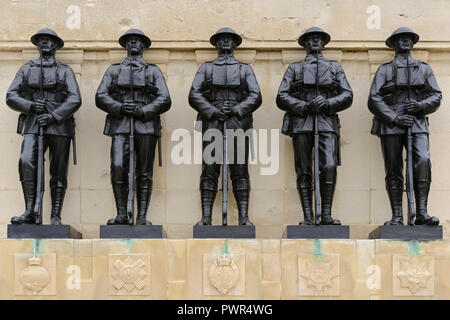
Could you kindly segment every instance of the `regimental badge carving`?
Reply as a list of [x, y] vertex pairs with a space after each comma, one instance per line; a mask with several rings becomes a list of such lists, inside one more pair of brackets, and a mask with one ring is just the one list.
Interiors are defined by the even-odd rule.
[[330, 254], [328, 255], [322, 255], [318, 256], [314, 255], [300, 255], [298, 258], [298, 296], [338, 296], [340, 293], [340, 275], [339, 254]]
[[412, 255], [393, 255], [393, 296], [434, 296], [435, 264], [435, 260], [434, 256]]
[[229, 255], [225, 254], [221, 255], [205, 254], [204, 257], [204, 295], [226, 295], [230, 296], [235, 295], [245, 295], [245, 256], [241, 254], [235, 255], [237, 254]]
[[42, 296], [47, 295], [56, 295], [56, 254], [39, 254], [35, 256], [27, 254], [15, 254], [15, 295], [38, 295]]
[[226, 294], [236, 285], [239, 280], [240, 276], [239, 270], [234, 261], [227, 256], [224, 255], [217, 258], [210, 266], [208, 275], [211, 283], [221, 294]]
[[125, 255], [109, 254], [109, 261], [110, 283], [110, 295], [149, 295], [150, 291], [149, 278], [150, 280], [149, 263], [149, 256], [136, 254]]

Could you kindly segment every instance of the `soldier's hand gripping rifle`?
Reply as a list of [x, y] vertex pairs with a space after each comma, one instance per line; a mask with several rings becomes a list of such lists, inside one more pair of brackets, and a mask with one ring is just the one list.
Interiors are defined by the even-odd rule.
[[[319, 167], [319, 143], [318, 120], [318, 115], [316, 112], [314, 115], [314, 189], [315, 211], [315, 224], [318, 225], [320, 224], [321, 216], [321, 205], [320, 190]], [[316, 60], [317, 64], [316, 69], [316, 97], [318, 97], [320, 93], [319, 90], [319, 52], [317, 49], [316, 56]]]
[[[407, 127], [407, 160], [406, 158], [407, 165], [407, 169], [406, 190], [408, 202], [408, 224], [412, 226], [414, 222], [416, 214], [414, 199], [414, 190], [413, 183], [414, 185], [413, 174], [412, 139], [413, 139], [412, 134], [412, 127]], [[407, 75], [408, 97], [408, 101], [412, 100], [411, 99], [411, 91], [410, 74], [409, 57], [407, 57]]]
[[[42, 126], [38, 123], [39, 127], [38, 144], [38, 153], [37, 176], [36, 193], [35, 204], [33, 214], [35, 217], [36, 224], [40, 225], [43, 223], [42, 208], [42, 203], [45, 186], [44, 167], [44, 131]], [[44, 79], [43, 64], [42, 52], [40, 50], [40, 77], [39, 98], [41, 102], [44, 98], [43, 93], [43, 83]]]
[[[130, 123], [129, 146], [129, 164], [128, 187], [127, 210], [128, 221], [128, 225], [134, 225], [134, 175], [135, 175], [134, 170], [134, 116], [129, 114], [130, 119]], [[133, 82], [133, 77], [132, 64], [130, 61], [130, 97], [127, 102], [134, 103]]]

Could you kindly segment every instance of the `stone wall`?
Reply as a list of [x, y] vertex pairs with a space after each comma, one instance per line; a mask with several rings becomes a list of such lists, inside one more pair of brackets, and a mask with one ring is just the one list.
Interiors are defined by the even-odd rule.
[[450, 279], [448, 275], [450, 264], [450, 241], [430, 241], [426, 242], [374, 240], [295, 240], [261, 239], [252, 240], [220, 239], [103, 240], [99, 239], [69, 240], [4, 240], [0, 241], [0, 299], [174, 299], [180, 300], [203, 299], [268, 299], [272, 300], [287, 299], [383, 299], [387, 300], [404, 299], [435, 299], [444, 300], [450, 298]]
[[[447, 93], [450, 89], [450, 27], [447, 22], [450, 3], [442, 1], [429, 2], [376, 0], [380, 15], [380, 29], [369, 29], [372, 13], [367, 13], [372, 1], [331, 1], [257, 0], [209, 1], [204, 0], [140, 1], [122, 1], [70, 0], [3, 0], [0, 12], [0, 96], [4, 97], [16, 71], [28, 60], [38, 55], [28, 38], [43, 26], [53, 28], [67, 43], [57, 54], [57, 58], [71, 66], [76, 74], [82, 95], [83, 105], [76, 115], [79, 164], [70, 166], [69, 186], [63, 210], [63, 223], [71, 224], [87, 238], [98, 238], [98, 227], [116, 214], [109, 176], [109, 158], [110, 138], [102, 135], [105, 114], [95, 107], [94, 96], [103, 73], [110, 64], [119, 61], [126, 54], [117, 43], [118, 37], [131, 27], [139, 27], [153, 39], [153, 46], [144, 54], [147, 60], [158, 65], [164, 72], [173, 102], [171, 110], [163, 115], [163, 168], [155, 167], [154, 187], [149, 214], [153, 224], [162, 224], [168, 238], [192, 238], [192, 225], [200, 219], [201, 211], [198, 187], [201, 165], [175, 165], [170, 161], [172, 149], [178, 143], [170, 139], [175, 129], [184, 128], [193, 133], [194, 110], [188, 106], [187, 97], [192, 80], [200, 63], [214, 58], [215, 54], [207, 39], [221, 26], [230, 26], [243, 36], [243, 44], [236, 53], [237, 58], [252, 64], [263, 94], [263, 104], [254, 114], [256, 129], [280, 129], [283, 113], [275, 105], [276, 92], [287, 65], [305, 56], [294, 40], [307, 28], [314, 25], [321, 26], [331, 34], [332, 40], [324, 53], [326, 57], [340, 61], [354, 92], [354, 101], [351, 108], [341, 113], [342, 135], [342, 166], [338, 168], [338, 182], [334, 205], [334, 215], [352, 226], [352, 238], [364, 238], [375, 226], [390, 218], [390, 209], [384, 186], [384, 171], [378, 138], [370, 135], [372, 114], [366, 108], [371, 79], [378, 66], [392, 58], [392, 52], [384, 46], [384, 40], [396, 27], [409, 26], [421, 35], [421, 40], [414, 49], [413, 56], [429, 63], [433, 69], [444, 96], [441, 108], [430, 117], [431, 158], [433, 165], [433, 180], [429, 203], [430, 212], [440, 217], [447, 237], [449, 236], [450, 214], [446, 209], [446, 201], [450, 196], [450, 176], [448, 166], [450, 155], [450, 112], [447, 108]], [[260, 169], [266, 166], [259, 163], [250, 166], [252, 189], [249, 218], [256, 224], [257, 238], [280, 238], [287, 224], [298, 224], [302, 214], [296, 189], [291, 140], [280, 134], [279, 172], [274, 175], [260, 175]], [[0, 159], [0, 237], [6, 237], [6, 226], [11, 216], [23, 212], [23, 202], [17, 171], [21, 139], [15, 132], [18, 114], [7, 107], [3, 99], [0, 108], [0, 145], [3, 155]], [[237, 211], [230, 191], [230, 224], [237, 224]], [[44, 206], [44, 224], [49, 222], [50, 198], [46, 191]], [[214, 223], [219, 223], [221, 198], [219, 194], [214, 212]]]

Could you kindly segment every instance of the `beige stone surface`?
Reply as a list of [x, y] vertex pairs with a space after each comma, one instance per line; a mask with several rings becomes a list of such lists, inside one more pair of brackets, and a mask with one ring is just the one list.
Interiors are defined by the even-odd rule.
[[[368, 28], [373, 1], [363, 0], [326, 1], [286, 0], [275, 1], [259, 0], [213, 1], [129, 1], [125, 4], [113, 1], [57, 0], [4, 1], [0, 15], [0, 96], [5, 97], [7, 89], [20, 66], [28, 60], [38, 58], [37, 50], [29, 41], [30, 36], [43, 27], [52, 27], [65, 41], [65, 47], [57, 52], [57, 58], [74, 70], [81, 90], [83, 105], [75, 116], [77, 122], [78, 166], [69, 165], [68, 188], [62, 215], [64, 222], [72, 225], [82, 232], [84, 238], [98, 238], [98, 226], [116, 214], [110, 182], [110, 166], [109, 157], [111, 138], [102, 135], [105, 113], [95, 107], [95, 93], [107, 67], [126, 55], [117, 42], [118, 37], [131, 27], [139, 27], [153, 39], [152, 47], [144, 54], [147, 60], [158, 65], [166, 77], [172, 100], [172, 107], [163, 117], [163, 167], [154, 166], [154, 188], [148, 216], [153, 223], [162, 225], [169, 239], [192, 238], [192, 226], [200, 219], [201, 209], [198, 189], [201, 164], [176, 165], [171, 160], [172, 151], [177, 142], [170, 140], [176, 129], [185, 129], [193, 135], [193, 126], [196, 113], [188, 104], [189, 88], [200, 64], [215, 57], [216, 52], [209, 43], [209, 36], [222, 26], [230, 26], [243, 36], [242, 46], [236, 51], [236, 57], [252, 65], [262, 92], [263, 104], [254, 114], [255, 129], [280, 129], [284, 113], [276, 107], [276, 94], [283, 75], [289, 64], [304, 58], [305, 52], [294, 40], [307, 28], [313, 25], [321, 26], [331, 34], [332, 40], [324, 52], [326, 58], [339, 60], [354, 91], [353, 106], [340, 114], [341, 126], [342, 164], [339, 168], [333, 215], [352, 226], [369, 225], [368, 230], [390, 218], [390, 208], [384, 185], [384, 169], [379, 139], [369, 134], [373, 115], [367, 110], [367, 98], [371, 80], [379, 65], [391, 59], [394, 53], [385, 47], [384, 40], [396, 28], [403, 25], [411, 27], [420, 34], [421, 40], [413, 51], [413, 57], [428, 62], [433, 69], [443, 93], [442, 107], [430, 117], [430, 142], [433, 180], [429, 201], [429, 212], [440, 217], [446, 239], [450, 238], [450, 214], [446, 207], [446, 200], [450, 195], [449, 147], [450, 113], [447, 109], [447, 92], [450, 88], [450, 66], [448, 62], [450, 29], [447, 22], [450, 4], [439, 0], [431, 6], [411, 0], [396, 2], [381, 0], [374, 4], [380, 9], [381, 28]], [[279, 134], [279, 171], [273, 175], [261, 175], [261, 169], [268, 166], [260, 162], [249, 167], [251, 179], [250, 218], [256, 224], [257, 238], [281, 238], [286, 225], [298, 223], [303, 217], [297, 192], [291, 138]], [[3, 98], [0, 103], [0, 149], [4, 151], [0, 161], [0, 238], [6, 238], [6, 226], [12, 216], [23, 212], [24, 206], [17, 168], [22, 138], [15, 133], [18, 113], [8, 108]], [[237, 224], [237, 210], [231, 189], [229, 194], [229, 224]], [[44, 199], [44, 222], [49, 223], [50, 196], [47, 189]], [[77, 18], [66, 11], [71, 4], [80, 10], [79, 27], [71, 25]], [[219, 192], [215, 203], [213, 222], [219, 224], [221, 196]], [[365, 238], [363, 228], [350, 234], [356, 238]], [[173, 283], [173, 292], [179, 292], [185, 283]], [[49, 176], [47, 156], [45, 177]], [[266, 283], [268, 288], [276, 284]]]
[[[92, 240], [0, 240], [0, 299], [174, 299], [179, 300], [202, 299], [418, 299], [450, 299], [450, 280], [447, 275], [450, 264], [450, 241], [331, 240], [284, 240], [274, 239], [240, 240], [213, 239], [163, 240]], [[34, 256], [41, 259], [40, 264], [29, 265], [28, 259]], [[29, 288], [44, 287], [36, 292], [24, 289], [27, 284]]]

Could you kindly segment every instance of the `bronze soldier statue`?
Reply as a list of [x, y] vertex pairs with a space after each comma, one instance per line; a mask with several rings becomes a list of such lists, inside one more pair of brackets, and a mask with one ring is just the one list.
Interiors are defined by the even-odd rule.
[[[299, 37], [298, 43], [306, 49], [306, 56], [304, 60], [292, 63], [288, 68], [280, 85], [276, 101], [278, 107], [286, 112], [283, 120], [282, 133], [292, 137], [294, 152], [295, 167], [297, 178], [297, 186], [304, 214], [304, 220], [299, 225], [311, 225], [315, 224], [330, 225], [341, 225], [340, 221], [331, 217], [331, 210], [337, 175], [337, 167], [340, 163], [340, 147], [339, 143], [340, 129], [340, 122], [337, 113], [350, 107], [353, 99], [353, 93], [340, 64], [336, 61], [332, 61], [323, 57], [322, 52], [324, 47], [330, 40], [330, 35], [318, 27], [312, 27]], [[312, 194], [312, 151], [314, 147], [315, 173], [315, 183], [316, 219], [313, 221]]]
[[134, 225], [133, 211], [134, 203], [134, 146], [136, 154], [136, 186], [137, 212], [136, 225], [152, 225], [146, 218], [152, 190], [153, 167], [156, 146], [161, 135], [160, 115], [169, 110], [171, 103], [169, 92], [162, 73], [156, 65], [146, 62], [143, 58], [143, 51], [151, 46], [151, 41], [143, 32], [137, 29], [131, 29], [119, 38], [119, 44], [127, 50], [127, 56], [119, 63], [111, 65], [106, 71], [96, 93], [96, 106], [107, 113], [104, 134], [112, 137], [111, 152], [111, 181], [116, 204], [117, 216], [108, 220], [107, 225]]
[[44, 180], [43, 175], [43, 158], [45, 150], [49, 148], [50, 169], [51, 208], [51, 225], [61, 225], [61, 212], [67, 186], [67, 179], [69, 156], [71, 140], [75, 138], [75, 121], [73, 115], [81, 105], [81, 97], [75, 75], [70, 67], [57, 61], [55, 57], [55, 51], [63, 47], [65, 42], [52, 30], [44, 28], [31, 37], [31, 41], [38, 49], [40, 53], [40, 59], [29, 61], [20, 68], [8, 90], [6, 98], [7, 105], [14, 110], [20, 112], [17, 131], [23, 138], [19, 163], [19, 174], [25, 200], [25, 212], [20, 216], [13, 216], [10, 223], [17, 224], [42, 224], [42, 200]]
[[[233, 130], [240, 129], [244, 131], [253, 128], [253, 121], [252, 114], [262, 103], [260, 89], [251, 66], [235, 59], [233, 53], [235, 48], [241, 44], [242, 39], [232, 28], [220, 28], [210, 39], [210, 43], [218, 49], [218, 57], [214, 60], [201, 65], [193, 81], [189, 96], [189, 104], [198, 112], [197, 123], [201, 123], [203, 135], [209, 129], [215, 129], [223, 131], [224, 127]], [[248, 170], [248, 162], [249, 140], [246, 138], [243, 151], [238, 144], [234, 149], [234, 158], [238, 158], [237, 153], [241, 152], [245, 154], [243, 163], [236, 161], [229, 165], [233, 191], [237, 203], [239, 218], [239, 225], [253, 226], [248, 217], [248, 205], [250, 189], [250, 182]], [[211, 225], [212, 208], [217, 191], [218, 180], [220, 173], [221, 163], [207, 164], [203, 156], [202, 173], [200, 179], [200, 187], [202, 207], [202, 219], [196, 225]], [[203, 141], [203, 152], [211, 142]], [[223, 223], [226, 225], [226, 218]], [[233, 139], [235, 144], [237, 139]]]
[[[371, 133], [380, 137], [382, 150], [385, 166], [385, 181], [392, 211], [392, 219], [384, 225], [403, 225], [402, 200], [404, 178], [403, 177], [403, 146], [410, 155], [410, 171], [408, 175], [413, 177], [407, 182], [411, 189], [407, 193], [410, 213], [416, 211], [417, 216], [415, 220], [411, 219], [407, 224], [426, 225], [439, 225], [439, 218], [427, 214], [427, 202], [431, 180], [431, 167], [429, 149], [429, 135], [427, 115], [436, 111], [441, 103], [442, 95], [430, 66], [422, 61], [412, 59], [410, 52], [414, 44], [418, 42], [420, 36], [408, 28], [403, 27], [394, 31], [392, 35], [386, 40], [386, 45], [395, 50], [395, 59], [379, 66], [372, 83], [368, 103], [369, 110], [374, 114], [373, 124]], [[414, 207], [413, 193], [415, 196], [416, 206]]]

